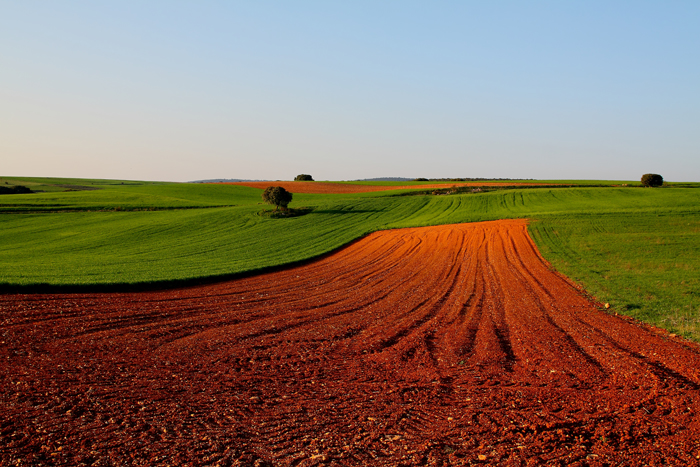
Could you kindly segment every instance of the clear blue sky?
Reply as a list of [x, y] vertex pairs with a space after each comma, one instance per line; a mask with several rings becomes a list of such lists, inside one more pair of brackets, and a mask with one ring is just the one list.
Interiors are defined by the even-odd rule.
[[182, 181], [213, 178], [290, 179], [300, 173], [311, 173], [316, 179], [341, 180], [387, 176], [608, 179], [637, 180], [646, 172], [660, 173], [669, 181], [700, 181], [700, 1], [345, 1], [78, 1], [22, 1], [0, 1], [0, 175], [114, 178]]

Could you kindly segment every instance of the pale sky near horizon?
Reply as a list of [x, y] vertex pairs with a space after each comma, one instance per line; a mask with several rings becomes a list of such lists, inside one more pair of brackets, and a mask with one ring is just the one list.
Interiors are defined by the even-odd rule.
[[180, 181], [219, 178], [288, 180], [303, 172], [323, 181], [382, 177], [489, 177], [512, 178], [638, 180], [644, 172], [660, 173], [668, 181], [700, 181], [700, 1], [320, 1], [70, 1], [52, 2], [0, 0], [0, 176], [45, 176]]

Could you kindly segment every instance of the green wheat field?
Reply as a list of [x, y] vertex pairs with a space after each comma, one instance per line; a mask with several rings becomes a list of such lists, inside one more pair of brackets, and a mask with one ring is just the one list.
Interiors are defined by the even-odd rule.
[[[118, 291], [182, 286], [237, 277], [306, 261], [334, 250], [369, 233], [386, 229], [513, 218], [528, 218], [530, 233], [545, 258], [559, 271], [583, 286], [597, 300], [611, 304], [611, 310], [700, 341], [700, 183], [667, 184], [661, 188], [640, 188], [640, 182], [553, 180], [531, 182], [573, 185], [553, 188], [522, 187], [453, 195], [412, 195], [410, 189], [354, 194], [295, 194], [290, 208], [306, 208], [308, 214], [277, 220], [263, 214], [272, 207], [262, 203], [260, 189], [230, 185], [75, 179], [0, 177], [0, 185], [25, 185], [36, 193], [0, 195], [0, 293]], [[384, 185], [408, 186], [413, 183], [385, 181]]]

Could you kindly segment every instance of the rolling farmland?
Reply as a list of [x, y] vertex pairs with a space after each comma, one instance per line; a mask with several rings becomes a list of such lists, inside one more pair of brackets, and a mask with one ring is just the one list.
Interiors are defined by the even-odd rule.
[[307, 207], [309, 214], [285, 220], [261, 217], [260, 189], [240, 186], [36, 179], [32, 183], [50, 188], [41, 193], [0, 198], [0, 325], [4, 370], [0, 376], [2, 461], [42, 465], [111, 464], [292, 465], [401, 465], [497, 463], [515, 465], [550, 462], [554, 465], [657, 464], [688, 465], [700, 455], [696, 445], [700, 354], [696, 343], [616, 314], [637, 318], [699, 340], [700, 286], [700, 195], [696, 188], [645, 189], [616, 187], [532, 188], [446, 196], [392, 196], [400, 191], [329, 194], [295, 193], [292, 207]]
[[[513, 189], [482, 193], [442, 196], [391, 196], [408, 190], [345, 194], [295, 194], [291, 207], [308, 207], [308, 215], [286, 219], [271, 219], [258, 215], [263, 208], [260, 189], [231, 185], [184, 184], [72, 179], [29, 179], [27, 185], [44, 192], [0, 198], [0, 291], [117, 291], [173, 287], [234, 278], [306, 261], [331, 252], [369, 233], [386, 229], [512, 218], [529, 218], [532, 237], [554, 267], [585, 286], [599, 299], [613, 304], [617, 311], [696, 339], [700, 338], [698, 314], [700, 309], [700, 191], [694, 188], [645, 189], [616, 187], [546, 188]], [[67, 187], [99, 187], [95, 190], [65, 191]], [[386, 182], [382, 186], [402, 186]]]

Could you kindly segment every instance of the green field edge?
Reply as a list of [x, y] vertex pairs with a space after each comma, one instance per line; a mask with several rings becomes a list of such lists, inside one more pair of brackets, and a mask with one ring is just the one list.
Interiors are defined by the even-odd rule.
[[[0, 295], [35, 295], [58, 294], [116, 293], [152, 292], [174, 290], [215, 284], [287, 270], [315, 263], [331, 256], [375, 233], [395, 230], [436, 227], [442, 225], [449, 225], [470, 224], [482, 222], [493, 222], [503, 220], [524, 219], [529, 223], [538, 221], [527, 217], [506, 217], [466, 222], [451, 222], [405, 227], [399, 227], [381, 228], [368, 231], [328, 251], [300, 259], [262, 267], [255, 267], [237, 272], [197, 276], [188, 278], [150, 281], [79, 284], [60, 284], [42, 283], [24, 284], [0, 283]], [[528, 234], [532, 237], [528, 228]]]
[[0, 295], [29, 295], [105, 293], [109, 294], [166, 291], [210, 285], [287, 270], [306, 265], [322, 260], [361, 240], [374, 232], [368, 232], [329, 251], [307, 258], [230, 273], [209, 275], [180, 279], [120, 283], [68, 284], [51, 284], [47, 283], [21, 284], [0, 283]]

